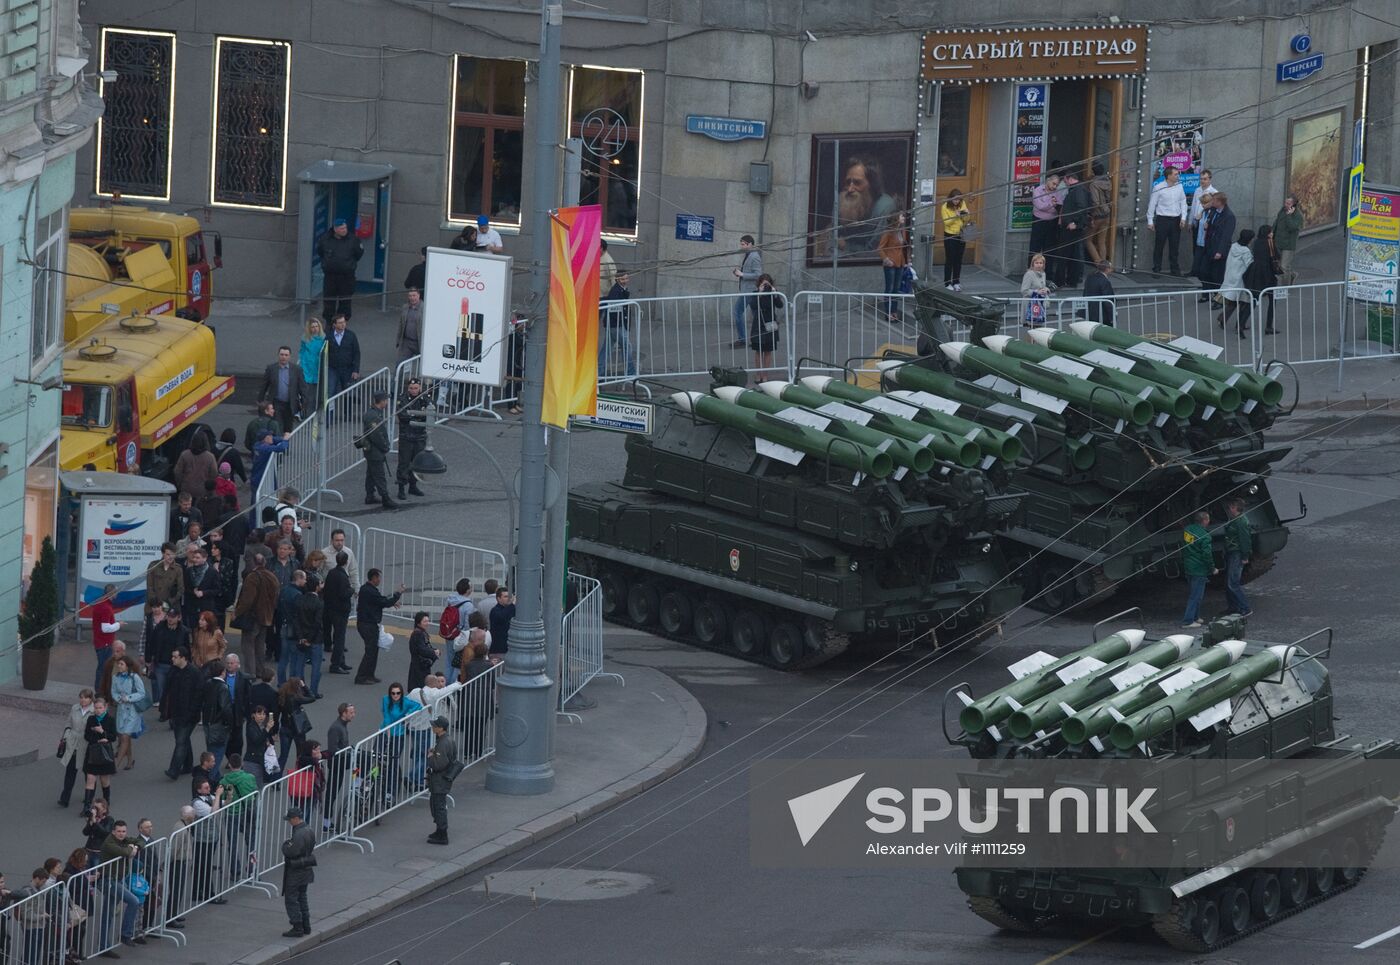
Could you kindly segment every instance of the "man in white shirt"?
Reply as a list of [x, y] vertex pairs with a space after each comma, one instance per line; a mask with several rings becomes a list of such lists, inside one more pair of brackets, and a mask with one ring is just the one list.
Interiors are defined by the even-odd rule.
[[1172, 275], [1182, 275], [1179, 267], [1179, 246], [1180, 232], [1186, 225], [1188, 207], [1184, 190], [1179, 182], [1179, 172], [1169, 165], [1165, 170], [1165, 179], [1153, 187], [1148, 205], [1147, 218], [1148, 228], [1155, 233], [1152, 269], [1152, 274], [1160, 274], [1163, 249], [1168, 248]]
[[335, 529], [331, 531], [330, 544], [321, 550], [327, 559], [317, 574], [323, 582], [326, 576], [335, 565], [335, 560], [338, 553], [344, 552], [348, 557], [346, 568], [351, 587], [357, 590], [360, 584], [355, 553], [347, 546], [345, 531], [341, 529]]
[[407, 692], [408, 699], [419, 704], [422, 709], [409, 716], [406, 725], [410, 736], [411, 760], [409, 779], [410, 786], [415, 790], [425, 785], [427, 753], [431, 740], [430, 725], [433, 718], [443, 711], [435, 705], [439, 699], [451, 692], [442, 674], [428, 674], [422, 686]]
[[480, 215], [477, 220], [478, 229], [476, 251], [495, 254], [502, 254], [504, 250], [501, 236], [490, 224], [489, 218], [485, 215]]

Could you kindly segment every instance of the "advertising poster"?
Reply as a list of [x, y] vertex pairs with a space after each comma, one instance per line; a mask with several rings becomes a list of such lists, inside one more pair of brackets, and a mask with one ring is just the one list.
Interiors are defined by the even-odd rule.
[[1153, 146], [1152, 181], [1154, 185], [1164, 180], [1164, 168], [1169, 165], [1180, 172], [1180, 183], [1189, 199], [1199, 187], [1203, 162], [1204, 118], [1179, 118], [1153, 118]]
[[834, 255], [840, 265], [881, 264], [877, 243], [897, 212], [908, 209], [911, 185], [914, 137], [911, 133], [888, 134], [814, 135], [812, 145], [807, 265], [831, 265]]
[[1296, 198], [1304, 216], [1303, 234], [1336, 226], [1341, 220], [1341, 193], [1346, 170], [1343, 166], [1344, 134], [1344, 113], [1341, 107], [1304, 117], [1289, 120], [1285, 183]]
[[1014, 124], [1010, 225], [1010, 229], [1030, 229], [1033, 219], [1033, 191], [1041, 179], [1044, 169], [1044, 147], [1049, 86], [1044, 84], [1023, 84], [1017, 86], [1016, 113]]
[[1349, 233], [1347, 253], [1347, 296], [1355, 299], [1389, 305], [1396, 304], [1397, 280], [1400, 274], [1400, 191], [1368, 185], [1362, 188], [1360, 217]]
[[571, 414], [594, 414], [597, 403], [601, 235], [601, 209], [597, 205], [559, 208], [551, 222], [550, 300], [547, 324], [546, 360], [542, 407], [542, 422], [566, 429]]
[[512, 257], [429, 247], [425, 273], [420, 372], [424, 377], [495, 386], [502, 385], [509, 351], [509, 315], [511, 304]]
[[145, 598], [145, 573], [148, 567], [161, 558], [161, 546], [166, 540], [169, 517], [169, 500], [161, 498], [126, 499], [110, 497], [85, 497], [82, 502], [81, 520], [78, 599], [82, 605], [93, 603], [101, 597], [107, 584], [115, 584], [119, 589], [114, 605], [119, 620], [140, 619]]

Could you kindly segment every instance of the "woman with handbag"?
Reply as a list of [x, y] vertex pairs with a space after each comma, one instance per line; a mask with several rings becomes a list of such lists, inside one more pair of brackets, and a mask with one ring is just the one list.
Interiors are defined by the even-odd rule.
[[1023, 313], [1023, 323], [1028, 327], [1039, 327], [1046, 324], [1046, 314], [1047, 300], [1050, 293], [1046, 275], [1047, 260], [1045, 254], [1037, 252], [1031, 255], [1028, 268], [1023, 275], [1020, 288], [1021, 297], [1026, 301]]
[[141, 713], [151, 705], [145, 687], [133, 659], [123, 656], [118, 661], [112, 684], [113, 697], [116, 704], [115, 719], [118, 738], [114, 768], [131, 769], [135, 764], [132, 742], [144, 732], [145, 727]]
[[65, 766], [65, 771], [63, 787], [57, 805], [65, 808], [69, 806], [78, 771], [78, 754], [80, 738], [85, 732], [86, 719], [91, 712], [95, 695], [91, 688], [83, 688], [79, 693], [78, 702], [71, 706], [67, 724], [59, 743], [57, 757]]
[[[383, 736], [380, 749], [385, 761], [385, 792], [386, 806], [392, 806], [395, 794], [400, 790], [401, 762], [405, 745], [406, 718], [423, 708], [420, 703], [407, 697], [404, 686], [397, 682], [390, 684], [386, 694], [381, 700], [381, 729], [390, 728]], [[425, 623], [428, 614], [423, 615]]]
[[191, 662], [207, 674], [209, 664], [216, 660], [222, 660], [227, 650], [227, 641], [217, 622], [215, 611], [207, 610], [200, 613], [195, 627], [191, 635]]
[[85, 742], [84, 761], [85, 787], [83, 816], [88, 816], [91, 812], [97, 786], [100, 781], [106, 806], [110, 809], [110, 779], [115, 772], [116, 749], [118, 734], [114, 717], [109, 712], [105, 697], [97, 696], [93, 702], [93, 710], [84, 724], [84, 738]]
[[279, 759], [283, 770], [287, 768], [291, 748], [295, 745], [299, 758], [304, 752], [305, 740], [312, 728], [305, 706], [315, 700], [299, 677], [290, 677], [278, 692], [278, 711], [277, 724], [280, 735], [280, 750]]
[[409, 640], [410, 666], [407, 678], [407, 690], [420, 688], [426, 677], [441, 654], [440, 650], [431, 645], [431, 617], [426, 611], [418, 611], [414, 616], [414, 627]]
[[[1254, 297], [1260, 311], [1264, 311], [1263, 300], [1265, 291], [1277, 285], [1281, 268], [1275, 246], [1274, 229], [1269, 223], [1261, 225], [1256, 233], [1252, 248], [1253, 260], [1243, 276], [1244, 285]], [[1268, 304], [1264, 334], [1277, 334], [1274, 325], [1274, 308], [1273, 293], [1267, 295]]]
[[762, 380], [766, 375], [768, 370], [773, 368], [773, 355], [779, 341], [786, 304], [784, 296], [775, 290], [773, 278], [766, 273], [759, 276], [756, 293], [752, 296], [757, 312], [756, 323], [750, 333], [748, 342], [755, 359], [755, 380]]

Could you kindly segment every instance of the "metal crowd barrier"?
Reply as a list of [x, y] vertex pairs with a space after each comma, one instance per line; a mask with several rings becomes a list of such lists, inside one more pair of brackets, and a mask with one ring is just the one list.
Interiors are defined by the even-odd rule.
[[260, 880], [282, 868], [285, 862], [280, 846], [289, 838], [289, 829], [283, 818], [289, 807], [301, 808], [304, 819], [315, 835], [317, 848], [336, 842], [350, 844], [364, 852], [365, 848], [357, 841], [349, 840], [349, 829], [346, 821], [351, 765], [349, 749], [338, 755], [324, 759], [320, 764], [287, 771], [275, 780], [267, 782], [259, 791], [257, 809], [261, 819], [255, 837], [255, 860], [260, 886], [280, 890], [280, 879]]
[[[733, 320], [735, 302], [746, 302], [745, 335], [749, 335], [756, 316], [756, 308], [748, 307], [755, 293], [735, 293], [679, 297], [641, 298], [613, 305], [629, 310], [628, 342], [637, 377], [697, 376], [707, 375], [713, 366], [747, 367], [753, 357], [747, 346], [734, 346], [737, 336]], [[774, 367], [790, 371], [791, 345], [784, 332], [774, 353]], [[624, 372], [599, 371], [600, 382], [619, 381], [630, 377]], [[606, 332], [600, 327], [600, 344]]]
[[[373, 841], [357, 833], [381, 822], [386, 815], [428, 795], [426, 784], [416, 779], [426, 769], [426, 756], [431, 742], [414, 741], [406, 718], [381, 728], [357, 742], [351, 747], [343, 841], [374, 851]], [[449, 718], [449, 733], [457, 741], [458, 751], [469, 766], [494, 754], [495, 691], [502, 664], [497, 664], [434, 703], [433, 712]]]
[[[79, 924], [70, 918], [66, 886], [56, 883], [9, 905], [0, 914], [4, 916], [0, 923], [6, 941], [0, 948], [0, 965], [39, 965], [50, 962], [59, 963], [64, 961], [69, 949], [77, 947], [71, 931]], [[11, 883], [15, 892], [21, 888], [21, 877], [25, 888], [31, 885], [28, 872], [12, 874]]]
[[[443, 380], [424, 379], [427, 388], [431, 393], [439, 415], [465, 415], [471, 413], [501, 419], [496, 407], [516, 400], [504, 388]], [[414, 356], [399, 363], [394, 371], [391, 411], [395, 417], [393, 421], [393, 436], [397, 438], [397, 409], [400, 398], [404, 395], [409, 377], [418, 376], [421, 356]]]
[[384, 575], [383, 585], [389, 589], [405, 583], [410, 589], [403, 596], [399, 609], [385, 611], [385, 620], [410, 623], [413, 611], [424, 610], [436, 615], [440, 612], [448, 596], [454, 593], [457, 581], [464, 577], [471, 579], [475, 590], [479, 590], [487, 579], [495, 578], [505, 586], [507, 582], [507, 564], [504, 555], [492, 550], [410, 535], [372, 527], [364, 531], [363, 540], [355, 549], [359, 558], [380, 569]]
[[[180, 919], [196, 909], [218, 901], [239, 888], [252, 887], [270, 895], [275, 892], [257, 879], [257, 844], [260, 824], [276, 822], [281, 827], [280, 815], [270, 815], [260, 810], [260, 796], [251, 794], [237, 801], [225, 804], [209, 815], [177, 828], [169, 836], [162, 877], [165, 921]], [[183, 933], [162, 928], [161, 934], [183, 943]]]
[[589, 682], [598, 677], [610, 677], [625, 685], [622, 675], [603, 671], [603, 626], [601, 586], [598, 581], [586, 576], [570, 572], [568, 576], [570, 587], [577, 596], [578, 603], [563, 616], [560, 660], [558, 713], [569, 716], [567, 705]]
[[[73, 875], [62, 887], [53, 886], [35, 897], [49, 896], [46, 912], [56, 927], [48, 945], [74, 957], [85, 959], [101, 955], [121, 945], [123, 939], [143, 935], [166, 938], [178, 944], [184, 944], [184, 936], [165, 927], [172, 917], [166, 900], [168, 875], [169, 839], [163, 838], [155, 841], [134, 858], [114, 858]], [[146, 880], [148, 892], [141, 896], [133, 887], [137, 873]], [[48, 959], [30, 959], [35, 965]], [[133, 830], [127, 840], [138, 839]]]
[[[876, 357], [884, 345], [913, 346], [918, 342], [919, 328], [912, 295], [863, 292], [799, 291], [789, 299], [788, 356], [806, 372], [839, 370], [850, 360]], [[790, 370], [788, 376], [793, 377], [796, 371]]]
[[[1345, 359], [1393, 357], [1400, 354], [1400, 336], [1395, 319], [1395, 306], [1348, 297], [1346, 281], [1271, 287], [1260, 293], [1255, 316], [1263, 315], [1262, 324], [1255, 327], [1260, 344], [1260, 361], [1279, 360], [1301, 365]], [[1267, 327], [1275, 328], [1275, 334], [1266, 334]], [[1273, 326], [1266, 324], [1271, 314]]]

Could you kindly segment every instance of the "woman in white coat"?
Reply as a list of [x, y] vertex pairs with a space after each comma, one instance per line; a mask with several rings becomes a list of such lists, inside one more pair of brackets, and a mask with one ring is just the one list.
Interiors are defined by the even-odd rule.
[[83, 688], [79, 693], [78, 702], [72, 705], [62, 738], [64, 751], [60, 758], [66, 767], [62, 791], [57, 803], [61, 807], [68, 807], [78, 771], [77, 757], [79, 748], [85, 746], [83, 738], [87, 716], [91, 713], [95, 694], [91, 688]]
[[1217, 326], [1223, 329], [1237, 307], [1244, 306], [1240, 311], [1239, 337], [1245, 338], [1249, 327], [1251, 294], [1245, 285], [1245, 274], [1254, 260], [1250, 247], [1255, 232], [1251, 229], [1242, 229], [1228, 252], [1224, 274], [1220, 289], [1220, 296], [1223, 300], [1224, 309], [1217, 317]]

